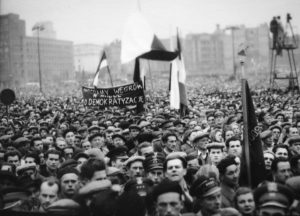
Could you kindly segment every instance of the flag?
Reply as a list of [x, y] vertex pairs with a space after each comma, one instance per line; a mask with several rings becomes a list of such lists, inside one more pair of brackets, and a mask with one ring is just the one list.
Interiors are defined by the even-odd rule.
[[182, 50], [179, 35], [177, 30], [177, 49], [178, 55], [176, 59], [171, 62], [171, 78], [170, 103], [170, 107], [175, 109], [179, 109], [180, 111], [181, 116], [185, 116], [186, 115], [188, 110], [188, 106], [186, 90], [185, 86], [186, 80], [186, 74], [183, 56], [182, 55]]
[[124, 27], [122, 38], [121, 61], [123, 63], [127, 63], [137, 58], [141, 58], [155, 60], [170, 61], [177, 57], [177, 52], [171, 52], [167, 51], [162, 43], [154, 33], [150, 26], [144, 17], [141, 12], [137, 12], [132, 14], [127, 22]]
[[266, 176], [265, 166], [264, 161], [262, 145], [260, 138], [260, 128], [257, 124], [257, 122], [253, 103], [248, 84], [246, 80], [242, 78], [242, 94], [243, 116], [244, 133], [243, 148], [241, 161], [240, 186], [246, 186], [254, 188], [260, 183], [265, 180]]
[[[99, 82], [99, 78], [100, 70], [106, 67], [107, 67], [109, 75], [110, 75], [110, 72], [108, 67], [106, 55], [105, 51], [104, 51], [98, 65], [94, 78], [93, 82], [93, 86], [96, 87], [97, 87]], [[110, 78], [111, 80], [111, 77]]]

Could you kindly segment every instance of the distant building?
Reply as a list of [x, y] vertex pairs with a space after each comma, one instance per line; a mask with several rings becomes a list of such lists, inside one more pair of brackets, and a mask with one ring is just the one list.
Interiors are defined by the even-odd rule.
[[94, 44], [78, 44], [74, 45], [74, 59], [75, 69], [78, 73], [83, 71], [87, 73], [95, 73], [100, 59], [103, 51], [103, 46]]
[[[38, 45], [38, 37], [28, 37], [25, 33], [25, 21], [20, 19], [18, 15], [14, 14], [0, 15], [0, 88], [7, 87], [14, 87], [23, 85], [27, 82], [39, 82]], [[55, 82], [64, 79], [73, 79], [74, 77], [73, 42], [69, 41], [58, 40], [39, 37], [40, 59], [40, 67], [42, 75], [43, 83], [48, 82]]]

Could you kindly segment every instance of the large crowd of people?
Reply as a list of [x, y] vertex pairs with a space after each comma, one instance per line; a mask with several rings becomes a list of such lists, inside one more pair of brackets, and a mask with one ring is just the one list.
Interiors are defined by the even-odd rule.
[[147, 99], [144, 112], [136, 113], [135, 107], [111, 107], [101, 110], [96, 107], [84, 107], [79, 95], [43, 96], [37, 94], [33, 97], [25, 91], [18, 93], [17, 100], [7, 108], [1, 103], [0, 137], [0, 214], [14, 211], [47, 214], [98, 216], [172, 216], [187, 215], [210, 216], [272, 216], [300, 215], [300, 98], [298, 94], [253, 88], [252, 97], [260, 130], [260, 136], [265, 164], [265, 179], [255, 188], [240, 184], [241, 158], [244, 142], [241, 92], [237, 90], [240, 83], [229, 83], [214, 80], [219, 89], [210, 89], [208, 84], [201, 87], [188, 86], [189, 109], [185, 116], [181, 116], [178, 110], [170, 109], [167, 91], [157, 88]]

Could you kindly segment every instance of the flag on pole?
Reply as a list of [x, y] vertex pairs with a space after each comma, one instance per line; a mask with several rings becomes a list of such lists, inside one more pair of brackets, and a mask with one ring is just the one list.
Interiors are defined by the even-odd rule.
[[183, 116], [186, 115], [188, 110], [188, 106], [186, 90], [185, 86], [186, 80], [186, 74], [183, 56], [182, 55], [182, 50], [179, 35], [177, 30], [177, 47], [178, 57], [174, 60], [171, 63], [171, 78], [170, 103], [170, 107], [176, 109], [180, 109], [180, 113], [182, 117]]
[[243, 132], [244, 142], [241, 161], [240, 186], [246, 186], [254, 188], [260, 183], [265, 180], [266, 176], [265, 166], [264, 162], [262, 144], [260, 138], [260, 128], [257, 124], [254, 107], [248, 84], [248, 82], [244, 79], [242, 79], [242, 98], [243, 112], [243, 116], [244, 134]]
[[98, 65], [96, 72], [94, 77], [93, 84], [94, 87], [98, 87], [99, 82], [99, 78], [100, 70], [106, 67], [107, 67], [109, 73], [110, 73], [107, 62], [106, 54], [105, 51], [104, 51]]
[[127, 63], [137, 58], [141, 58], [155, 60], [170, 61], [177, 57], [177, 53], [167, 51], [162, 43], [154, 33], [150, 26], [141, 12], [136, 12], [130, 16], [127, 22], [124, 27], [122, 38], [121, 61], [121, 63]]

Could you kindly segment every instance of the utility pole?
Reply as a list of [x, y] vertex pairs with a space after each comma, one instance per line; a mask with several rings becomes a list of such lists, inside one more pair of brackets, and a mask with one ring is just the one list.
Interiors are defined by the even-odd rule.
[[43, 93], [42, 82], [41, 64], [40, 53], [40, 39], [39, 35], [40, 31], [44, 30], [44, 27], [42, 25], [38, 24], [36, 24], [32, 29], [32, 31], [36, 30], [37, 32], [37, 41], [38, 51], [37, 49], [38, 53], [38, 65], [39, 77], [40, 93]]
[[236, 77], [236, 69], [235, 54], [235, 39], [234, 32], [240, 28], [236, 26], [229, 26], [224, 30], [231, 30], [232, 42], [232, 49], [233, 65], [233, 73], [235, 79]]

